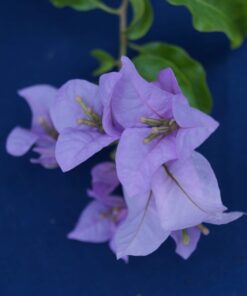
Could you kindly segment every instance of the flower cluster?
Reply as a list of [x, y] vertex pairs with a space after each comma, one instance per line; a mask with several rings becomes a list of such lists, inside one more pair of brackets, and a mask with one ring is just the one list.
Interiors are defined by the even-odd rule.
[[[58, 164], [64, 173], [79, 165], [110, 144], [116, 145], [115, 163], [107, 162], [97, 165], [92, 171], [92, 189], [88, 190], [88, 195], [94, 199], [83, 212], [75, 229], [69, 234], [69, 238], [91, 242], [104, 242], [109, 241], [111, 249], [116, 253], [117, 257], [127, 261], [129, 255], [147, 255], [154, 251], [170, 236], [176, 241], [176, 252], [184, 258], [188, 258], [195, 249], [201, 234], [208, 234], [209, 230], [201, 223], [226, 224], [244, 215], [240, 212], [225, 213], [226, 207], [222, 204], [219, 187], [213, 171], [207, 160], [195, 150], [216, 130], [218, 124], [213, 118], [190, 106], [183, 94], [171, 69], [165, 69], [160, 72], [156, 82], [148, 82], [139, 75], [131, 61], [126, 57], [122, 57], [122, 70], [101, 75], [98, 86], [84, 80], [71, 80], [57, 90], [48, 86], [31, 87], [20, 92], [30, 105], [33, 113], [32, 129], [28, 130], [17, 127], [11, 133], [7, 141], [7, 149], [9, 153], [18, 156], [27, 152], [32, 145], [36, 146], [33, 150], [41, 155], [39, 159], [31, 160], [47, 167], [54, 167]], [[115, 196], [114, 191], [121, 184], [124, 197]]]
[[46, 168], [54, 168], [58, 166], [55, 157], [55, 147], [58, 134], [53, 124], [50, 112], [58, 91], [55, 88], [48, 85], [40, 85], [27, 88], [19, 91], [19, 95], [25, 98], [31, 109], [32, 113], [32, 120], [31, 129], [29, 130], [19, 127], [14, 128], [7, 139], [7, 152], [14, 156], [21, 156], [28, 152], [30, 148], [34, 145], [33, 151], [41, 155], [38, 159], [31, 159], [31, 163], [38, 163], [42, 165]]

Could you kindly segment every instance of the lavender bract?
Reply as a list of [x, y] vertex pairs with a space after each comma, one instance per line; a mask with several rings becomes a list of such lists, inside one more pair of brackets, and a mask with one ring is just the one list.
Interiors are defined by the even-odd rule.
[[[133, 255], [146, 255], [152, 252], [160, 246], [171, 233], [174, 238], [174, 231], [181, 231], [188, 228], [196, 227], [202, 223], [209, 223], [219, 225], [229, 223], [241, 217], [244, 213], [238, 212], [223, 213], [226, 209], [223, 205], [221, 199], [217, 181], [211, 168], [206, 159], [194, 151], [189, 159], [172, 161], [159, 168], [152, 178], [152, 184], [148, 192], [135, 196], [130, 196], [125, 195], [129, 213], [126, 219], [119, 228], [115, 238], [115, 242], [118, 256]], [[192, 243], [191, 250], [195, 247]]]
[[47, 168], [53, 168], [57, 167], [57, 163], [55, 159], [55, 146], [58, 135], [51, 119], [50, 112], [52, 104], [54, 103], [57, 91], [54, 87], [47, 85], [38, 85], [36, 86], [28, 87], [18, 92], [18, 94], [24, 98], [31, 108], [32, 114], [32, 120], [31, 129], [27, 129], [19, 127], [13, 129], [7, 139], [6, 148], [8, 153], [14, 156], [21, 156], [28, 152], [33, 145], [36, 146], [31, 150], [41, 155], [40, 157], [35, 159], [31, 159], [31, 163], [38, 163]]
[[92, 189], [88, 190], [88, 195], [97, 199], [104, 198], [110, 195], [120, 184], [119, 180], [116, 173], [116, 167], [114, 163], [112, 162], [104, 162], [99, 164], [94, 167], [93, 168], [91, 172], [92, 180]]
[[[121, 197], [110, 195], [120, 183], [116, 182], [117, 178], [114, 164], [109, 162], [104, 162], [94, 167], [92, 171], [93, 185], [92, 189], [88, 190], [88, 194], [94, 199], [86, 208], [82, 213], [75, 228], [68, 236], [69, 238], [85, 242], [101, 243], [109, 241], [109, 245], [114, 254], [116, 251], [116, 247], [113, 239], [117, 231], [119, 226], [125, 218], [127, 213], [127, 209], [124, 201]], [[128, 260], [128, 256], [122, 256], [122, 259], [127, 262]]]
[[102, 126], [102, 118], [103, 107], [101, 102], [97, 96], [98, 88], [96, 85], [86, 81], [76, 79], [78, 80], [71, 80], [61, 87], [58, 93], [57, 99], [52, 109], [52, 118], [56, 128], [60, 133], [56, 147], [56, 158], [62, 170], [65, 172], [70, 170], [77, 166], [114, 141], [115, 137], [110, 136], [106, 134]]
[[126, 57], [122, 57], [122, 70], [118, 73], [112, 73], [106, 74], [101, 77], [99, 87], [100, 93], [105, 95], [102, 101], [104, 105], [103, 124], [104, 129], [109, 135], [120, 137], [116, 158], [117, 169], [120, 180], [128, 195], [135, 195], [148, 189], [152, 176], [161, 165], [173, 159], [179, 159], [188, 158], [194, 149], [204, 142], [217, 127], [218, 123], [209, 116], [189, 106], [187, 100], [182, 94], [172, 70], [168, 69], [161, 71], [158, 77], [158, 81], [154, 83], [150, 83], [146, 81], [139, 75], [131, 61]]

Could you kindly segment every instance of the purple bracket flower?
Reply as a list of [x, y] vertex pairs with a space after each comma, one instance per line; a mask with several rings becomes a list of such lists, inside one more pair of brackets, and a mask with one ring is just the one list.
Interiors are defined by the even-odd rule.
[[[112, 251], [115, 253], [115, 244], [113, 240], [119, 226], [125, 218], [127, 214], [127, 209], [124, 201], [121, 197], [109, 195], [114, 191], [119, 184], [116, 173], [115, 166], [112, 162], [104, 162], [94, 167], [92, 171], [92, 176], [93, 180], [92, 185], [92, 189], [88, 191], [89, 195], [95, 199], [84, 209], [75, 228], [68, 236], [69, 238], [85, 242], [101, 243], [109, 241], [109, 245]], [[128, 256], [122, 256], [122, 259], [126, 262], [128, 262]]]
[[51, 119], [50, 112], [51, 107], [54, 102], [57, 92], [57, 91], [54, 87], [47, 85], [38, 85], [36, 86], [28, 87], [18, 92], [20, 96], [21, 96], [26, 100], [30, 107], [32, 112], [32, 122], [30, 130], [19, 127], [14, 128], [9, 135], [7, 139], [6, 148], [8, 153], [14, 156], [21, 156], [28, 152], [33, 145], [35, 145], [33, 151], [41, 155], [36, 159], [31, 159], [31, 163], [38, 163], [47, 168], [53, 168], [57, 167], [57, 163], [55, 159], [55, 146], [58, 135], [57, 131], [55, 129]]
[[77, 166], [114, 141], [116, 138], [106, 134], [102, 126], [102, 119], [103, 107], [98, 95], [98, 87], [92, 83], [82, 80], [71, 80], [61, 87], [58, 93], [58, 98], [53, 107], [52, 112], [52, 117], [56, 128], [60, 133], [56, 147], [56, 158], [62, 170], [65, 172], [70, 170]]
[[128, 195], [137, 195], [141, 189], [144, 193], [150, 186], [150, 181], [152, 176], [158, 167], [170, 160], [179, 158], [180, 159], [189, 157], [194, 149], [204, 142], [217, 127], [218, 123], [209, 116], [189, 106], [187, 100], [182, 94], [172, 70], [168, 69], [161, 71], [158, 77], [158, 81], [154, 83], [150, 83], [146, 81], [139, 75], [131, 61], [126, 57], [122, 57], [122, 70], [118, 73], [111, 73], [103, 75], [100, 80], [99, 93], [105, 94], [102, 100], [104, 105], [103, 124], [103, 128], [109, 135], [121, 137], [117, 150], [116, 159], [118, 175]]
[[[133, 255], [146, 255], [156, 250], [166, 239], [171, 234], [174, 238], [176, 234], [189, 228], [197, 227], [203, 223], [209, 223], [218, 225], [229, 223], [241, 217], [244, 213], [238, 212], [223, 213], [226, 209], [222, 203], [217, 181], [212, 169], [206, 159], [197, 152], [193, 152], [190, 159], [170, 161], [166, 165], [159, 168], [153, 177], [152, 181], [152, 185], [147, 193], [141, 193], [136, 196], [125, 196], [128, 207], [128, 215], [125, 221], [121, 225], [118, 230], [115, 237], [115, 243], [118, 256]], [[186, 257], [193, 251], [196, 246], [196, 238], [192, 237], [190, 248], [185, 250], [181, 250], [181, 246], [177, 249], [182, 256]]]

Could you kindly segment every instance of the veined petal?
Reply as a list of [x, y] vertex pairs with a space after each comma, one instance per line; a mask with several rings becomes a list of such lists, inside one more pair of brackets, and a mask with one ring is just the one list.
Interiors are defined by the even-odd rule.
[[34, 145], [38, 138], [37, 135], [30, 131], [26, 129], [19, 127], [17, 127], [12, 130], [7, 139], [6, 145], [6, 149], [8, 153], [14, 156], [21, 156], [28, 152], [29, 149]]
[[32, 158], [30, 159], [31, 163], [35, 164], [39, 164], [43, 166], [44, 168], [49, 169], [54, 169], [58, 167], [58, 165], [54, 156], [46, 156], [42, 155], [38, 158]]
[[211, 133], [215, 131], [219, 124], [210, 116], [204, 113], [199, 110], [192, 107], [187, 103], [187, 104], [184, 103], [180, 95], [177, 95], [173, 97], [173, 99], [172, 108], [174, 117], [179, 126], [183, 128], [203, 127], [207, 128], [209, 133]]
[[113, 72], [110, 73], [108, 73], [101, 76], [99, 82], [99, 86], [97, 95], [99, 100], [102, 102], [103, 106], [103, 117], [102, 121], [104, 130], [108, 135], [115, 136], [119, 137], [122, 131], [123, 131], [123, 127], [119, 124], [114, 116], [113, 117], [111, 105], [113, 98], [115, 89], [118, 87], [118, 82], [121, 81], [122, 75], [121, 73]]
[[95, 195], [101, 196], [103, 197], [108, 195], [114, 191], [119, 185], [120, 183], [117, 176], [115, 163], [111, 162], [103, 162], [93, 167], [92, 172], [91, 170], [92, 180], [92, 190], [90, 191], [93, 191]]
[[137, 72], [133, 64], [127, 57], [123, 57], [122, 60], [121, 78], [117, 84], [112, 95], [112, 101], [111, 103], [112, 113], [117, 122], [124, 128], [143, 126], [141, 122], [141, 117], [161, 118], [171, 112], [172, 102], [171, 97], [173, 95], [144, 80]]
[[155, 251], [169, 236], [170, 232], [164, 231], [161, 226], [157, 213], [154, 202], [153, 197], [150, 191], [145, 193], [144, 193], [137, 196], [127, 197], [126, 198], [128, 205], [128, 209], [129, 213], [126, 220], [119, 226], [114, 237], [114, 241], [116, 248], [117, 258], [121, 258], [127, 255], [140, 256], [144, 256], [149, 254]]
[[100, 202], [105, 204], [106, 205], [113, 207], [121, 208], [125, 208], [125, 204], [124, 200], [121, 196], [115, 195], [102, 195], [98, 193], [96, 193], [92, 190], [90, 188], [87, 192], [88, 196], [97, 200]]
[[[115, 255], [116, 255], [116, 247], [114, 239], [111, 239], [109, 245], [110, 248]], [[124, 257], [118, 259], [122, 259], [125, 263], [127, 263], [129, 262], [129, 258], [128, 256], [124, 256]]]
[[55, 149], [56, 141], [49, 137], [47, 137], [42, 139], [42, 138], [37, 141], [36, 146], [33, 150], [35, 152], [41, 155], [39, 156], [41, 157], [33, 159], [32, 157], [31, 162], [35, 164], [40, 164], [44, 167], [48, 169], [51, 169], [59, 167], [58, 166], [55, 156]]
[[198, 242], [199, 242], [201, 234], [200, 230], [196, 227], [191, 227], [193, 228], [186, 229], [188, 237], [189, 240], [187, 244], [184, 243], [183, 240], [182, 230], [175, 231], [171, 233], [171, 236], [174, 240], [176, 244], [176, 253], [182, 257], [184, 259], [188, 259], [192, 253], [196, 250]]
[[176, 154], [174, 140], [175, 139], [172, 135], [165, 138], [164, 139], [160, 138], [155, 139], [149, 143], [145, 144], [144, 139], [152, 130], [148, 128], [131, 128], [124, 131], [122, 135], [117, 149], [116, 158], [116, 166], [119, 179], [128, 195], [132, 196], [137, 194], [140, 192], [144, 192], [151, 188], [151, 179], [156, 170], [164, 163], [168, 161], [176, 158]]
[[232, 212], [218, 213], [214, 215], [207, 218], [207, 220], [205, 220], [205, 223], [208, 223], [218, 225], [227, 224], [236, 220], [242, 217], [244, 214], [243, 212], [239, 212], [235, 211], [237, 212]]
[[162, 167], [156, 172], [153, 178], [152, 188], [163, 228], [172, 231], [192, 227], [201, 223], [214, 214], [222, 212], [226, 209], [223, 205], [221, 201], [220, 193], [217, 181], [213, 171], [210, 165], [204, 157], [197, 152], [193, 152], [191, 158], [183, 161], [179, 160], [173, 161], [166, 165], [166, 168]]
[[82, 213], [76, 226], [74, 230], [68, 234], [68, 238], [85, 242], [99, 243], [108, 241], [113, 236], [112, 228], [111, 215], [107, 215], [110, 209], [110, 208], [99, 202], [93, 201], [88, 205]]
[[62, 170], [65, 172], [70, 170], [77, 166], [114, 141], [115, 139], [105, 134], [99, 132], [93, 129], [86, 131], [79, 130], [75, 128], [67, 128], [60, 133], [56, 146], [56, 150], [55, 153], [57, 161]]
[[182, 92], [179, 86], [175, 75], [172, 69], [171, 68], [167, 68], [162, 70], [158, 73], [157, 85], [162, 89], [173, 94], [182, 94]]
[[96, 95], [98, 88], [95, 84], [89, 82], [84, 80], [74, 79], [76, 80], [71, 80], [66, 83], [59, 89], [56, 100], [52, 108], [51, 113], [54, 124], [56, 129], [60, 132], [66, 128], [72, 127], [76, 127], [80, 129], [86, 128], [83, 126], [78, 126], [78, 119], [88, 119], [83, 110], [79, 104], [76, 100], [76, 97], [80, 97], [86, 105], [99, 115], [102, 115], [102, 106], [101, 102], [97, 99]]
[[51, 106], [54, 104], [55, 98], [57, 94], [57, 89], [49, 85], [36, 85], [34, 86], [28, 87], [18, 91], [18, 94], [26, 100], [30, 107], [32, 112], [33, 117], [32, 120], [32, 127], [35, 131], [39, 131], [43, 132], [43, 129], [38, 120], [42, 117], [51, 128], [53, 127], [53, 123], [51, 122], [50, 113]]
[[175, 119], [177, 123], [180, 127], [177, 133], [177, 150], [179, 158], [185, 158], [190, 156], [193, 150], [200, 146], [211, 134], [215, 131], [219, 124], [213, 118], [206, 114], [196, 109], [191, 107], [187, 104], [184, 104], [179, 95], [173, 98], [173, 114]]

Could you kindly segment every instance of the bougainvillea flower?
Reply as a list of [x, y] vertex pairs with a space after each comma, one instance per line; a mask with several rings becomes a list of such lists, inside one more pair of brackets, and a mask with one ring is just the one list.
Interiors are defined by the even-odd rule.
[[121, 224], [115, 237], [115, 242], [118, 256], [133, 255], [146, 255], [154, 251], [171, 233], [200, 225], [203, 223], [209, 223], [219, 225], [231, 222], [241, 217], [244, 213], [238, 212], [223, 213], [226, 209], [222, 203], [217, 181], [212, 169], [206, 159], [197, 152], [193, 152], [189, 159], [171, 161], [157, 170], [152, 179], [152, 185], [148, 192], [139, 194], [138, 196], [125, 196], [128, 207], [128, 215], [125, 221]]
[[52, 110], [52, 116], [55, 126], [59, 133], [58, 141], [56, 147], [56, 158], [61, 168], [64, 172], [68, 171], [85, 161], [103, 148], [107, 146], [115, 140], [115, 138], [107, 135], [102, 126], [102, 119], [103, 106], [97, 95], [98, 87], [92, 83], [82, 80], [71, 80], [61, 87], [58, 93], [57, 99]]
[[20, 96], [21, 96], [26, 100], [30, 107], [32, 112], [32, 122], [30, 130], [21, 127], [17, 127], [13, 129], [7, 139], [6, 148], [9, 154], [16, 156], [21, 156], [28, 152], [33, 145], [34, 145], [33, 151], [41, 155], [36, 159], [31, 159], [31, 163], [38, 163], [47, 168], [52, 168], [57, 167], [57, 163], [55, 159], [55, 146], [58, 134], [53, 125], [50, 114], [51, 107], [54, 103], [57, 91], [54, 87], [47, 85], [38, 85], [36, 86], [28, 87], [18, 92]]
[[187, 99], [183, 96], [171, 69], [163, 70], [159, 75], [158, 82], [154, 83], [147, 82], [139, 75], [131, 61], [126, 57], [122, 57], [122, 70], [118, 73], [111, 73], [103, 75], [100, 80], [100, 93], [104, 93], [104, 98], [102, 101], [104, 105], [103, 128], [109, 135], [116, 136], [121, 136], [116, 156], [117, 169], [119, 178], [125, 189], [128, 195], [136, 195], [142, 189], [144, 192], [150, 185], [150, 181], [153, 174], [158, 168], [162, 164], [170, 160], [178, 158], [180, 159], [189, 157], [193, 150], [203, 143], [217, 127], [218, 123], [209, 116], [189, 106]]
[[[101, 243], [109, 241], [109, 245], [112, 251], [115, 253], [115, 244], [113, 240], [119, 226], [125, 218], [127, 214], [127, 209], [124, 201], [121, 197], [110, 195], [111, 192], [118, 186], [119, 182], [116, 182], [116, 172], [114, 164], [109, 162], [98, 164], [92, 171], [92, 176], [93, 180], [92, 185], [92, 189], [87, 191], [94, 200], [88, 205], [82, 213], [75, 228], [68, 236], [69, 238], [85, 242]], [[124, 255], [123, 258], [127, 263], [128, 258]], [[99, 192], [103, 189], [102, 194]], [[112, 178], [112, 184], [110, 181]]]

